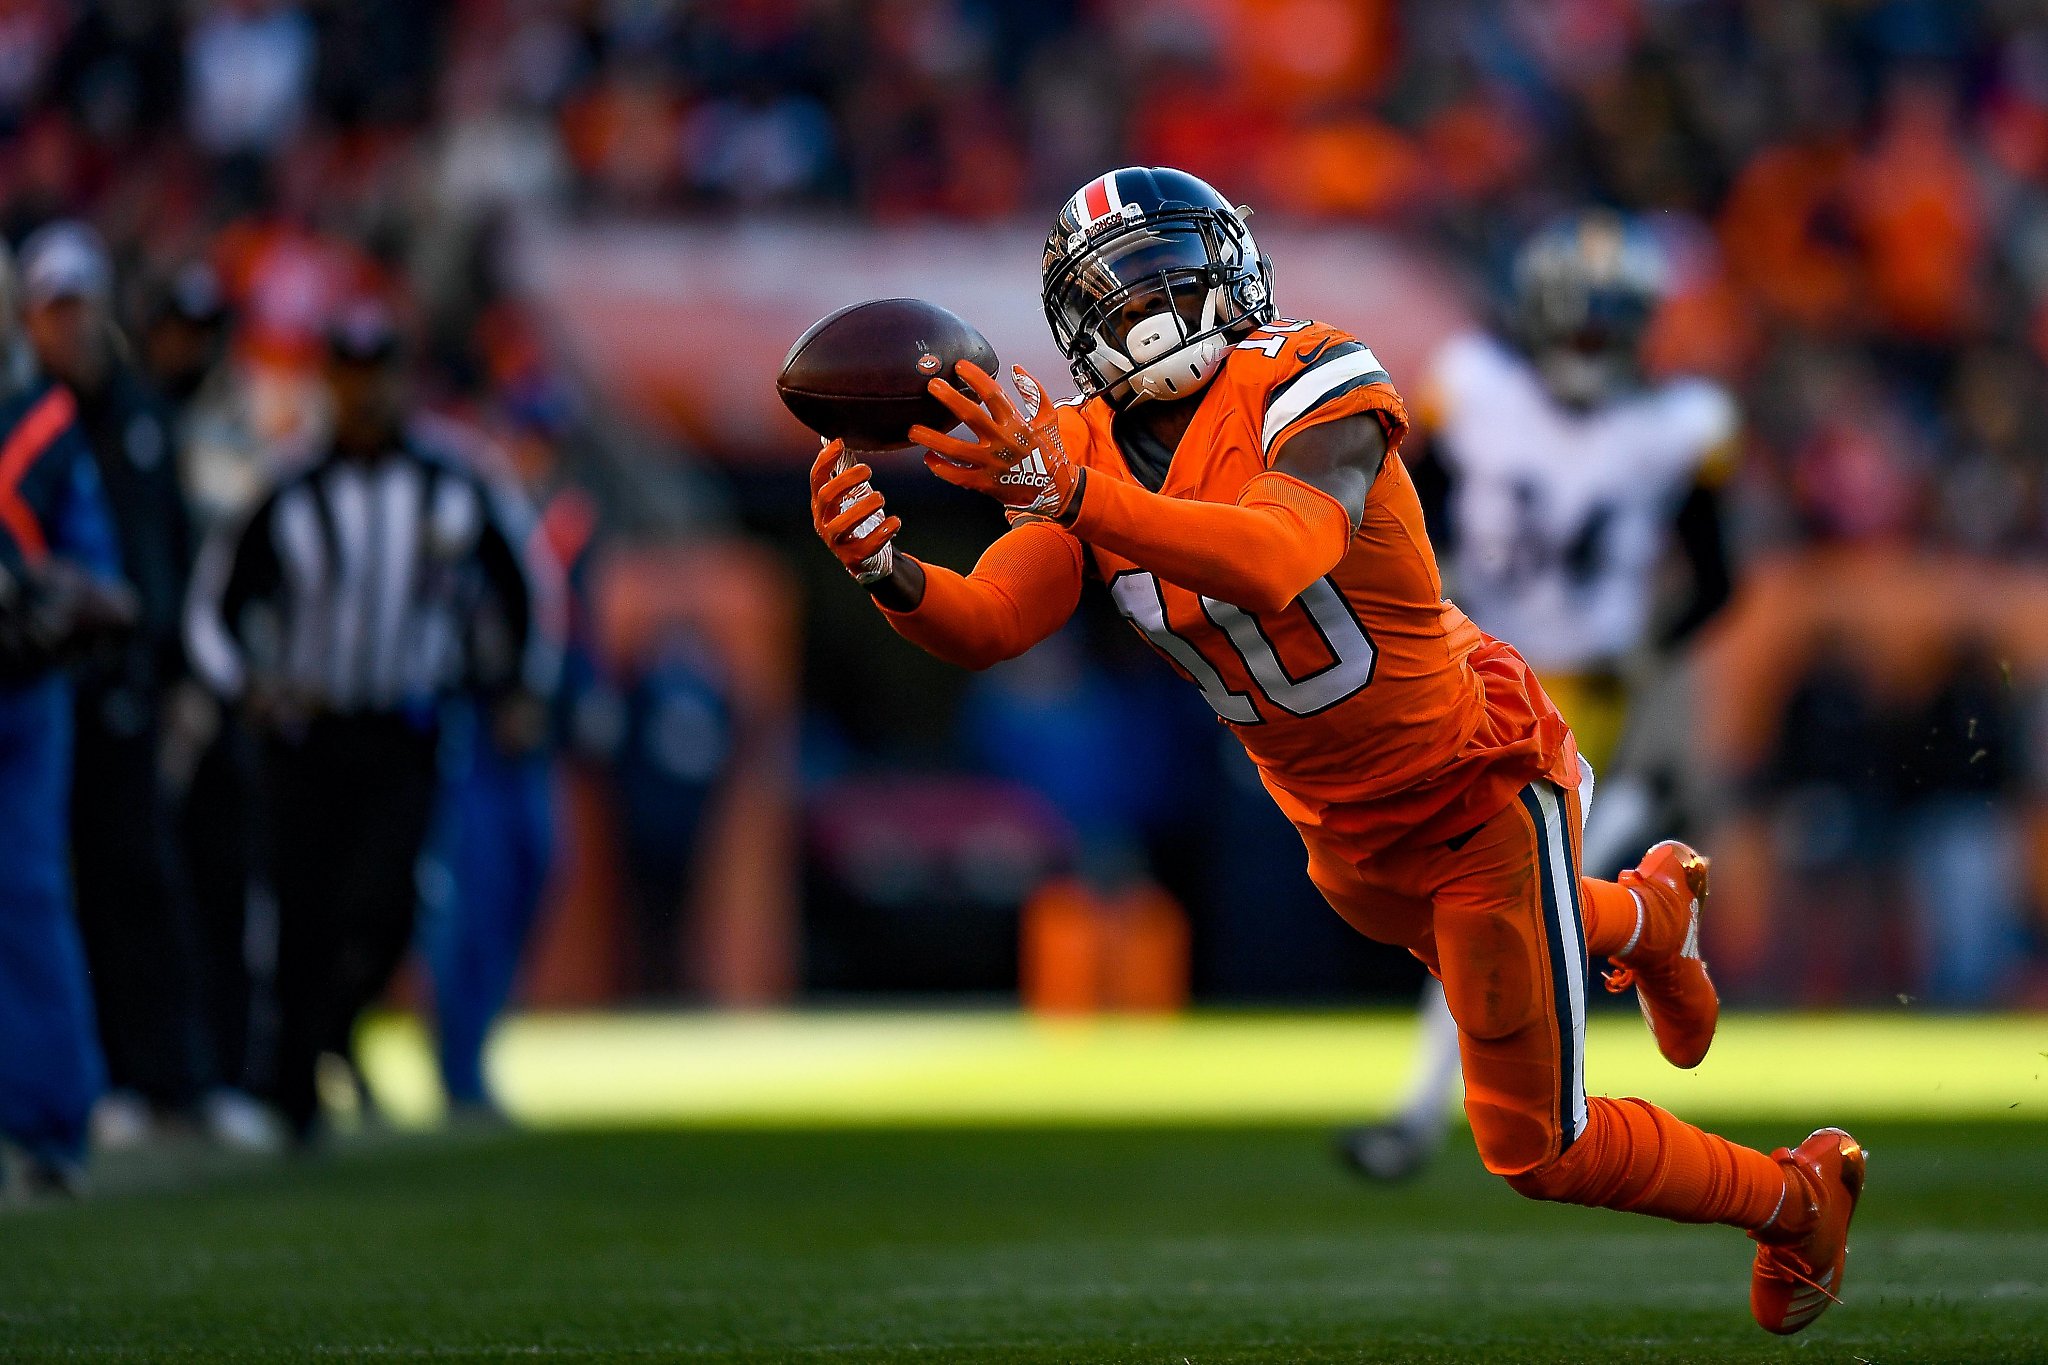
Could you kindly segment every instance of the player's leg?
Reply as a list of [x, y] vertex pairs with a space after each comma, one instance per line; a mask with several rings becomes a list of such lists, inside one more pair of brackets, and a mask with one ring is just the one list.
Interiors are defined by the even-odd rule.
[[[1634, 870], [1622, 872], [1619, 884], [1580, 875], [1583, 906], [1600, 906], [1601, 952], [1622, 962], [1605, 983], [1610, 991], [1623, 990], [1634, 978], [1645, 1017], [1665, 1058], [1685, 1067], [1702, 1060], [1718, 1022], [1718, 998], [1699, 952], [1699, 921], [1708, 896], [1708, 862], [1682, 843], [1667, 841], [1654, 845]], [[1845, 1268], [1848, 1224], [1863, 1185], [1865, 1164], [1861, 1147], [1841, 1129], [1818, 1130], [1795, 1150], [1779, 1149], [1772, 1157], [1815, 1189], [1813, 1223], [1801, 1231], [1797, 1215], [1780, 1214], [1769, 1228], [1752, 1233], [1760, 1242], [1753, 1266], [1751, 1305], [1755, 1320], [1777, 1334], [1799, 1332], [1833, 1302]], [[1628, 756], [1644, 772], [1658, 767], [1660, 753], [1669, 770], [1682, 776], [1695, 771], [1680, 755], [1661, 750], [1683, 727], [1638, 725]], [[1612, 842], [1624, 838], [1629, 819], [1643, 820], [1647, 783], [1626, 774], [1619, 797], [1627, 808], [1606, 824], [1611, 843], [1591, 866], [1610, 866], [1619, 856]], [[1652, 715], [1683, 704], [1683, 670], [1675, 670], [1649, 692]], [[1601, 825], [1591, 817], [1593, 784], [1590, 765], [1578, 793], [1580, 834], [1588, 850]], [[1619, 949], [1608, 945], [1633, 908], [1636, 923]], [[1610, 790], [1602, 803], [1603, 814], [1618, 794]], [[1597, 915], [1587, 915], [1590, 945]], [[1630, 904], [1622, 904], [1617, 891], [1628, 891]]]
[[1483, 1163], [1527, 1197], [1649, 1214], [1681, 1222], [1724, 1223], [1751, 1231], [1764, 1246], [1756, 1267], [1757, 1315], [1768, 1327], [1798, 1329], [1827, 1302], [1792, 1276], [1803, 1273], [1830, 1295], [1838, 1282], [1848, 1216], [1861, 1185], [1861, 1153], [1845, 1136], [1826, 1129], [1799, 1152], [1768, 1156], [1695, 1127], [1643, 1100], [1587, 1097], [1582, 1069], [1587, 947], [1577, 857], [1575, 794], [1539, 782], [1456, 852], [1434, 851], [1444, 874], [1434, 887], [1436, 951], [1450, 1004], [1460, 1030], [1470, 1120]]
[[1432, 976], [1425, 982], [1417, 1012], [1417, 1042], [1406, 1092], [1393, 1113], [1382, 1121], [1344, 1129], [1338, 1136], [1338, 1150], [1347, 1163], [1361, 1174], [1380, 1181], [1401, 1181], [1419, 1172], [1441, 1148], [1448, 1132], [1452, 1106], [1460, 1091], [1460, 1068], [1457, 1029], [1447, 1004], [1441, 982]]
[[[1438, 859], [1445, 873], [1434, 889], [1436, 948], [1450, 1004], [1460, 1028], [1469, 1114], [1484, 1163], [1531, 1196], [1653, 1212], [1685, 1221], [1728, 1221], [1753, 1228], [1770, 1216], [1785, 1188], [1783, 1175], [1769, 1158], [1715, 1138], [1703, 1144], [1675, 1132], [1663, 1141], [1664, 1128], [1641, 1106], [1648, 1128], [1620, 1108], [1632, 1102], [1588, 1101], [1582, 1072], [1587, 968], [1582, 887], [1576, 874], [1575, 797], [1547, 783], [1536, 783], [1461, 848]], [[1703, 1161], [1679, 1164], [1708, 1168], [1704, 1192], [1681, 1187], [1680, 1171], [1633, 1170], [1627, 1162], [1597, 1158], [1620, 1138], [1704, 1152]], [[1603, 1177], [1644, 1176], [1611, 1190]]]
[[1603, 767], [1602, 799], [1588, 808], [1582, 868], [1602, 876], [1628, 864], [1645, 845], [1662, 835], [1694, 826], [1700, 812], [1725, 806], [1727, 793], [1717, 791], [1716, 765], [1697, 762], [1690, 719], [1697, 711], [1697, 661], [1689, 656], [1669, 660], [1632, 688], [1626, 725], [1611, 768]]
[[[1382, 1121], [1341, 1130], [1337, 1139], [1339, 1153], [1351, 1167], [1371, 1178], [1396, 1182], [1416, 1174], [1434, 1155], [1447, 1135], [1450, 1109], [1459, 1092], [1460, 1069], [1458, 1033], [1439, 980], [1426, 982], [1417, 1015], [1418, 1043], [1407, 1089], [1394, 1113]], [[1685, 935], [1663, 928], [1685, 912], [1676, 891], [1659, 882], [1634, 890], [1615, 882], [1581, 878], [1588, 941], [1593, 952], [1611, 957], [1639, 949], [1647, 940], [1654, 949], [1668, 938], [1675, 946]], [[1361, 932], [1379, 941], [1403, 942], [1429, 907], [1368, 884], [1339, 850], [1323, 847], [1309, 837], [1309, 876], [1335, 910]], [[1717, 1006], [1709, 984], [1704, 1030], [1699, 1026], [1700, 1009], [1678, 1013], [1677, 1025], [1666, 1029], [1690, 1049], [1697, 1038], [1711, 1039]], [[1596, 784], [1591, 765], [1583, 765], [1574, 810], [1584, 813]], [[1655, 1014], [1645, 1007], [1655, 1033], [1661, 1009]], [[1689, 1063], [1694, 1065], [1706, 1049], [1701, 1042]]]
[[[1395, 1113], [1385, 1120], [1342, 1130], [1337, 1137], [1338, 1154], [1361, 1175], [1392, 1182], [1413, 1176], [1437, 1153], [1448, 1131], [1452, 1104], [1459, 1090], [1458, 1036], [1439, 982], [1433, 976], [1425, 983], [1417, 1017], [1418, 1041], [1409, 1086]], [[1408, 946], [1427, 962], [1433, 955], [1427, 941], [1431, 909], [1426, 900], [1397, 895], [1368, 884], [1340, 852], [1319, 846], [1307, 835], [1310, 878], [1331, 905], [1353, 928], [1378, 941]]]
[[1457, 1031], [1441, 982], [1432, 976], [1425, 981], [1417, 1012], [1417, 1040], [1415, 1060], [1396, 1119], [1413, 1131], [1425, 1132], [1440, 1142], [1451, 1108], [1462, 1091]]

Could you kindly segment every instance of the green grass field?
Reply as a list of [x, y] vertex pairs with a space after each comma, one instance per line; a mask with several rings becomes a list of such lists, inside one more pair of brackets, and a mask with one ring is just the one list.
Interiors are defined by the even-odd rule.
[[[943, 1105], [892, 1126], [811, 1119], [681, 1122], [658, 1128], [561, 1127], [488, 1137], [388, 1136], [346, 1143], [330, 1158], [0, 1215], [0, 1361], [524, 1360], [1157, 1362], [1178, 1365], [1226, 1361], [2028, 1361], [2048, 1359], [2048, 1129], [2012, 1114], [1911, 1119], [1884, 1101], [1854, 1127], [1872, 1150], [1870, 1191], [1859, 1219], [1845, 1306], [1790, 1343], [1758, 1332], [1745, 1313], [1748, 1242], [1738, 1233], [1523, 1202], [1480, 1171], [1465, 1141], [1419, 1181], [1392, 1191], [1362, 1186], [1330, 1160], [1326, 1124], [1057, 1115], [1048, 1124], [948, 1119]], [[1806, 1124], [1755, 1116], [1728, 1121], [1729, 1135], [1767, 1146], [1801, 1135]], [[2039, 1064], [2041, 1026], [2007, 1019], [1984, 1025], [1985, 1056], [2025, 1042]]]

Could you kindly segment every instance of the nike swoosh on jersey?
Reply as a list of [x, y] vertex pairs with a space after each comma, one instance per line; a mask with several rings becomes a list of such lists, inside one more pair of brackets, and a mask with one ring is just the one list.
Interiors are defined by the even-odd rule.
[[1358, 388], [1387, 380], [1387, 375], [1369, 348], [1354, 340], [1347, 340], [1334, 344], [1315, 364], [1307, 365], [1267, 396], [1267, 408], [1262, 425], [1261, 449], [1269, 455], [1280, 432], [1312, 410]]
[[1324, 336], [1313, 349], [1300, 354], [1299, 360], [1305, 367], [1314, 365], [1320, 358], [1325, 350], [1331, 345], [1333, 338], [1329, 336]]

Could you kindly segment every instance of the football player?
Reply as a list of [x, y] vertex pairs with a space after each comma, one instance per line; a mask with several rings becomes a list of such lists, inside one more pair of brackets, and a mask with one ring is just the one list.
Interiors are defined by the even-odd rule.
[[976, 367], [956, 367], [979, 403], [936, 381], [930, 391], [969, 428], [971, 440], [913, 427], [934, 474], [1002, 502], [1013, 523], [966, 576], [883, 548], [901, 532], [860, 462], [840, 471], [840, 443], [828, 443], [811, 471], [815, 528], [900, 634], [942, 659], [977, 669], [1021, 653], [1065, 623], [1091, 570], [1135, 627], [1199, 690], [1250, 753], [1270, 794], [1305, 839], [1310, 877], [1338, 912], [1366, 935], [1412, 950], [1443, 983], [1457, 1029], [1470, 1120], [1483, 1163], [1528, 1197], [1738, 1226], [1755, 1237], [1751, 1311], [1770, 1331], [1799, 1331], [1836, 1298], [1865, 1155], [1849, 1134], [1830, 1127], [1771, 1155], [1731, 1143], [1642, 1100], [1588, 1097], [1582, 1067], [1587, 954], [1607, 955], [1634, 973], [1660, 1051], [1689, 1065], [1711, 1042], [1719, 1003], [1691, 945], [1708, 867], [1690, 848], [1664, 843], [1615, 883], [1579, 876], [1582, 765], [1570, 731], [1522, 658], [1445, 601], [1414, 488], [1396, 451], [1409, 426], [1403, 403], [1369, 348], [1337, 328], [1275, 314], [1271, 270], [1238, 209], [1200, 179], [1166, 168], [1124, 168], [1089, 182], [1064, 205], [1045, 245], [1042, 294], [1048, 319], [1082, 393], [1055, 405], [1019, 370], [1020, 406]]
[[[1667, 286], [1667, 254], [1644, 225], [1603, 209], [1569, 215], [1531, 237], [1515, 259], [1505, 340], [1477, 330], [1455, 335], [1432, 358], [1418, 423], [1429, 440], [1425, 459], [1410, 461], [1455, 598], [1484, 632], [1513, 641], [1570, 722], [1582, 756], [1601, 776], [1602, 799], [1591, 809], [1584, 843], [1590, 870], [1611, 869], [1656, 816], [1661, 792], [1685, 783], [1681, 730], [1665, 714], [1681, 685], [1675, 654], [1731, 595], [1717, 490], [1731, 463], [1737, 427], [1735, 402], [1721, 387], [1697, 377], [1650, 381], [1640, 362], [1641, 340]], [[1340, 1150], [1359, 1172], [1388, 1181], [1414, 1174], [1441, 1145], [1457, 1083], [1455, 1027], [1438, 984], [1424, 993], [1414, 1075], [1394, 1118], [1340, 1134]], [[1674, 550], [1685, 562], [1685, 599], [1657, 612], [1660, 574]], [[1652, 723], [1630, 727], [1621, 770], [1611, 768], [1629, 707], [1640, 695]], [[1617, 971], [1608, 986], [1625, 990], [1630, 977]]]

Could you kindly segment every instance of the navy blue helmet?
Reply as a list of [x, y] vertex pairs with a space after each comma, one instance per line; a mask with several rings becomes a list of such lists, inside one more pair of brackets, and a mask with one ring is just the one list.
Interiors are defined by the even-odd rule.
[[1231, 343], [1273, 318], [1271, 263], [1259, 250], [1245, 222], [1249, 211], [1238, 209], [1208, 184], [1190, 174], [1169, 168], [1129, 167], [1090, 180], [1065, 203], [1046, 241], [1042, 283], [1046, 317], [1084, 395], [1101, 394], [1118, 407], [1144, 400], [1172, 400], [1196, 392], [1215, 376]]

